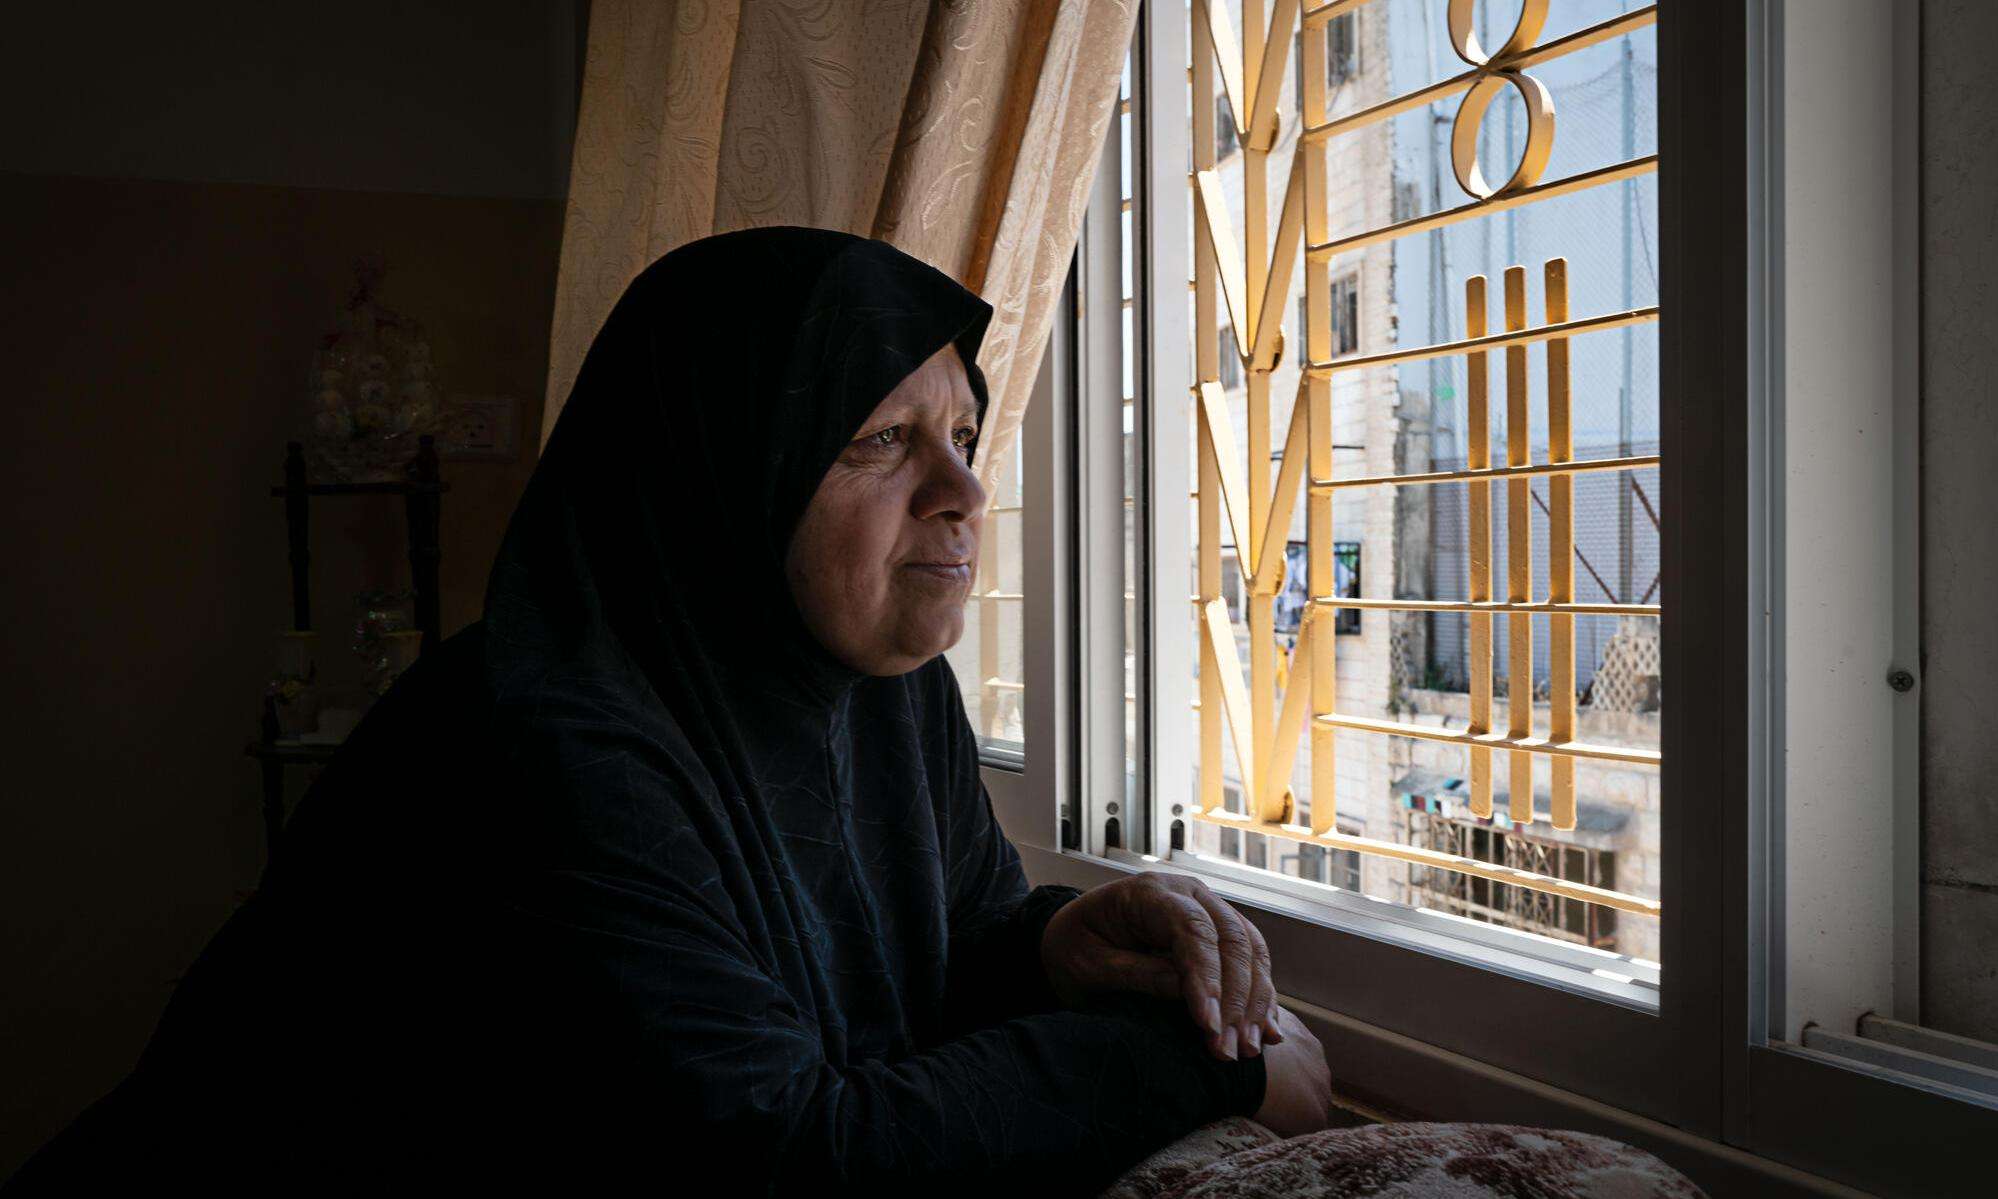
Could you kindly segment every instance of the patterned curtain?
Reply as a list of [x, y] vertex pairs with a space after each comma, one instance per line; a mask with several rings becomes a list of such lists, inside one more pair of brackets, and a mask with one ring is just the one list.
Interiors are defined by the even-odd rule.
[[882, 239], [948, 273], [993, 305], [996, 314], [979, 356], [992, 398], [976, 468], [990, 495], [1024, 414], [1115, 102], [1139, 0], [594, 0], [561, 256], [543, 434], [551, 430], [591, 339], [631, 278], [662, 253], [702, 236], [762, 225], [787, 224], [835, 228]]

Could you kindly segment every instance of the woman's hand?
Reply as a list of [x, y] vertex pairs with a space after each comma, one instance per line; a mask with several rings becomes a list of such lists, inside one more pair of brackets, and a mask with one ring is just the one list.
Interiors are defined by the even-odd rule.
[[1280, 1044], [1274, 1044], [1264, 1056], [1266, 1075], [1264, 1101], [1252, 1118], [1286, 1139], [1327, 1128], [1330, 1119], [1331, 1097], [1329, 1070], [1320, 1042], [1294, 1015], [1280, 1007], [1274, 1010], [1283, 1036]]
[[1268, 949], [1258, 930], [1196, 878], [1149, 871], [1100, 886], [1061, 907], [1046, 927], [1041, 944], [1042, 963], [1051, 984], [1064, 1003], [1076, 1007], [1093, 992], [1134, 991], [1166, 998], [1181, 997], [1194, 1022], [1207, 1032], [1211, 1052], [1225, 1059], [1258, 1055], [1264, 1043], [1280, 1043], [1286, 1035], [1277, 1015]]

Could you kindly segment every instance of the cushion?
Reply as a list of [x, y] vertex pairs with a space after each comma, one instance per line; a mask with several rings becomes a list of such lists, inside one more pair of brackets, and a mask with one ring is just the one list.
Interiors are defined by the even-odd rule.
[[1233, 1119], [1206, 1126], [1138, 1164], [1105, 1193], [1103, 1199], [1460, 1199], [1705, 1199], [1699, 1188], [1653, 1155], [1607, 1138], [1576, 1132], [1491, 1124], [1393, 1123], [1334, 1129], [1284, 1141], [1250, 1120]]

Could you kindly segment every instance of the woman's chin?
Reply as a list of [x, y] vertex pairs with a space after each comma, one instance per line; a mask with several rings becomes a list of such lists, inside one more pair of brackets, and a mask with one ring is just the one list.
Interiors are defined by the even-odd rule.
[[955, 604], [935, 606], [933, 610], [913, 613], [903, 621], [897, 646], [898, 656], [908, 664], [899, 673], [916, 668], [956, 645], [963, 635], [965, 623], [961, 601]]

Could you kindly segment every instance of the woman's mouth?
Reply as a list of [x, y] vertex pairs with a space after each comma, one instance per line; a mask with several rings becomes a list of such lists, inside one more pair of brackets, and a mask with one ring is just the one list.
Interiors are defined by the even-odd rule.
[[905, 564], [905, 568], [915, 572], [921, 576], [951, 583], [968, 584], [970, 579], [970, 567], [968, 562], [937, 561], [939, 562], [917, 562]]

